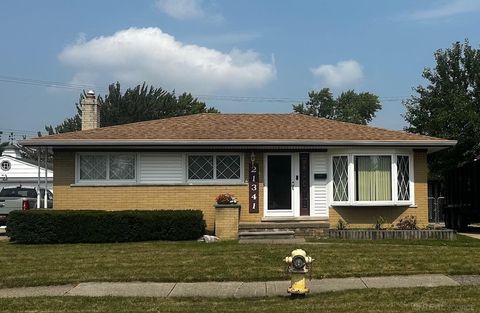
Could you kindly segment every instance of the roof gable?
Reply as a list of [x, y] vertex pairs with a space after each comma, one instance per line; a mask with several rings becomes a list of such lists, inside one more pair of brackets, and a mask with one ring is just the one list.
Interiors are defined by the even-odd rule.
[[[20, 159], [16, 158], [6, 155], [3, 156], [0, 156], [0, 162], [7, 160], [11, 163], [11, 167], [8, 171], [4, 171], [0, 168], [0, 175], [7, 175], [11, 178], [28, 177], [38, 177], [38, 166], [30, 161], [24, 159]], [[43, 178], [45, 175], [45, 168], [42, 166], [40, 166], [41, 177]], [[47, 174], [49, 178], [53, 177], [53, 172], [51, 169], [47, 169]]]

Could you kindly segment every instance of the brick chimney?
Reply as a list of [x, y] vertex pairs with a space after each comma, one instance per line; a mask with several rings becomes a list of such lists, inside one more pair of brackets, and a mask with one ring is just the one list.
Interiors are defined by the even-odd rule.
[[94, 129], [100, 127], [100, 116], [99, 107], [95, 96], [95, 92], [93, 90], [89, 90], [86, 95], [86, 97], [81, 101], [82, 117], [82, 130]]

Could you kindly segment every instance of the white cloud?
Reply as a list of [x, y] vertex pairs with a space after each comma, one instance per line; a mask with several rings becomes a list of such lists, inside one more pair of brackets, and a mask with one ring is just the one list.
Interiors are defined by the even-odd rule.
[[310, 69], [310, 70], [314, 76], [323, 86], [327, 87], [336, 88], [352, 86], [362, 80], [363, 76], [363, 72], [362, 67], [357, 61], [353, 60], [347, 60], [345, 61], [341, 61], [334, 65], [329, 64], [321, 65], [315, 68]]
[[437, 19], [446, 17], [478, 11], [480, 10], [480, 1], [476, 0], [454, 0], [450, 1], [444, 1], [439, 5], [423, 10], [418, 10], [411, 13], [407, 15], [407, 18], [413, 20], [426, 20]]
[[203, 7], [203, 0], [157, 0], [155, 4], [161, 11], [168, 15], [172, 17], [180, 20], [195, 19], [205, 19], [214, 22], [222, 22], [224, 17], [220, 14], [211, 14], [206, 12]]
[[242, 90], [261, 87], [276, 77], [275, 63], [266, 63], [261, 61], [257, 53], [253, 51], [242, 51], [235, 49], [227, 53], [201, 46], [181, 43], [172, 36], [163, 32], [158, 28], [130, 28], [125, 30], [121, 30], [110, 36], [103, 36], [94, 38], [88, 41], [78, 41], [66, 47], [59, 55], [59, 61], [78, 70], [71, 81], [78, 84], [94, 83], [101, 84], [118, 81], [124, 84], [137, 84], [144, 81], [168, 89], [198, 93], [203, 93], [226, 89], [231, 90]]

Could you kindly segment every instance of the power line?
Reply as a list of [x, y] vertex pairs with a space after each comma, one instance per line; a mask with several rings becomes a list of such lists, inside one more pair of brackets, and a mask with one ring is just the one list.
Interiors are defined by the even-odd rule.
[[[277, 97], [255, 97], [241, 96], [207, 95], [195, 95], [198, 99], [209, 100], [229, 101], [238, 102], [286, 102], [290, 103], [295, 102], [304, 102], [309, 101], [309, 98], [299, 98]], [[389, 102], [400, 101], [405, 99], [408, 97], [379, 97], [380, 102]]]
[[[278, 97], [256, 96], [243, 96], [221, 95], [201, 94], [199, 95], [194, 95], [197, 99], [207, 100], [235, 102], [264, 102], [287, 103], [295, 103], [306, 102], [310, 99], [306, 97]], [[78, 84], [44, 80], [17, 77], [0, 75], [0, 82], [19, 84], [64, 89], [82, 91], [86, 89], [96, 89], [94, 84]], [[406, 99], [410, 96], [385, 96], [378, 99], [382, 102], [398, 102]], [[107, 90], [95, 90], [99, 93], [107, 93]]]
[[63, 87], [72, 88], [93, 88], [96, 86], [92, 84], [82, 84], [68, 83], [56, 81], [41, 80], [35, 79], [26, 78], [22, 78], [10, 76], [0, 75], [0, 80], [6, 82], [31, 84], [45, 86], [45, 85], [54, 87], [58, 87], [63, 88]]

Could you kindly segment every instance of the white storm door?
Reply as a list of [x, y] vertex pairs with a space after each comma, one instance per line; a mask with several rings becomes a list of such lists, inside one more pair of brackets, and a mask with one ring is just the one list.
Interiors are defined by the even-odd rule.
[[265, 201], [264, 205], [265, 209], [265, 216], [280, 216], [291, 217], [299, 215], [299, 201], [298, 162], [298, 154], [286, 153], [274, 153], [265, 155], [265, 180], [264, 197]]

